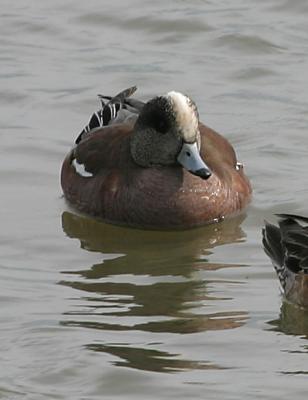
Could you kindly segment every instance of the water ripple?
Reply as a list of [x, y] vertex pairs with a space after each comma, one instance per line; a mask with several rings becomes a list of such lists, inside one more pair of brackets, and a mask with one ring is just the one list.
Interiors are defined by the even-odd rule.
[[227, 47], [234, 50], [238, 51], [246, 55], [259, 54], [269, 54], [280, 53], [286, 51], [286, 47], [280, 46], [274, 43], [267, 39], [263, 39], [262, 37], [254, 35], [234, 34], [225, 34], [214, 40], [214, 44], [221, 47]]

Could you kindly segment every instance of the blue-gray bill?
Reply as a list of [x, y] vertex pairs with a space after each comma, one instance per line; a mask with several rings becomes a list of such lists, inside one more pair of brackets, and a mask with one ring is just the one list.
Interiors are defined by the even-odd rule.
[[203, 179], [207, 179], [211, 176], [212, 172], [206, 164], [202, 159], [200, 155], [198, 147], [196, 142], [194, 143], [184, 143], [180, 152], [176, 160], [186, 169], [193, 174]]

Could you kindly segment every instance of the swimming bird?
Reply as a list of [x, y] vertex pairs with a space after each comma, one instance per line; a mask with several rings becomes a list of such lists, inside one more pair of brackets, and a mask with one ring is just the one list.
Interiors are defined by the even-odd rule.
[[171, 91], [144, 102], [131, 98], [137, 87], [131, 87], [112, 97], [100, 95], [101, 109], [92, 115], [88, 124], [77, 137], [75, 145], [63, 162], [61, 174], [61, 183], [65, 198], [79, 210], [100, 218], [109, 223], [149, 229], [172, 229], [189, 228], [214, 222], [239, 212], [245, 208], [251, 197], [251, 186], [244, 173], [242, 163], [238, 162], [233, 147], [223, 136], [201, 123], [196, 105], [189, 97], [179, 92]]
[[262, 231], [263, 235], [263, 243], [266, 254], [270, 257], [276, 271], [284, 294], [287, 300], [300, 306], [308, 308], [308, 218], [296, 215], [286, 214], [278, 214], [279, 219], [278, 226], [265, 222], [265, 226]]

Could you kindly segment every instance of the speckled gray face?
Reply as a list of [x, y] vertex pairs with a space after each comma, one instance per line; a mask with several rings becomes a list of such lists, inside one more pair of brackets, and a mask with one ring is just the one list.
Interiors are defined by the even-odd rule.
[[200, 133], [198, 127], [199, 122], [197, 109], [193, 101], [183, 94], [176, 92], [170, 92], [165, 95], [157, 97], [149, 101], [143, 108], [135, 125], [134, 132], [131, 141], [131, 153], [135, 162], [141, 166], [148, 167], [155, 165], [170, 165], [179, 163], [185, 168], [194, 174], [206, 179], [211, 175], [211, 172], [202, 159], [199, 154], [200, 144]]
[[175, 117], [170, 100], [164, 96], [160, 96], [154, 98], [145, 104], [138, 118], [134, 127], [134, 132], [131, 139], [131, 153], [134, 160], [137, 164], [146, 167], [150, 167], [156, 165], [171, 165], [176, 163], [176, 158], [181, 148], [182, 140], [177, 132], [177, 127]]

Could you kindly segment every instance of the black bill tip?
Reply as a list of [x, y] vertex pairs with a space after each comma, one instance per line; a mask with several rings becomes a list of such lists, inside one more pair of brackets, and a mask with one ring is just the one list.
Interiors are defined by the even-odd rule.
[[205, 180], [207, 180], [212, 174], [210, 170], [205, 168], [200, 168], [202, 169], [199, 169], [195, 171], [191, 171], [194, 175], [198, 176]]

